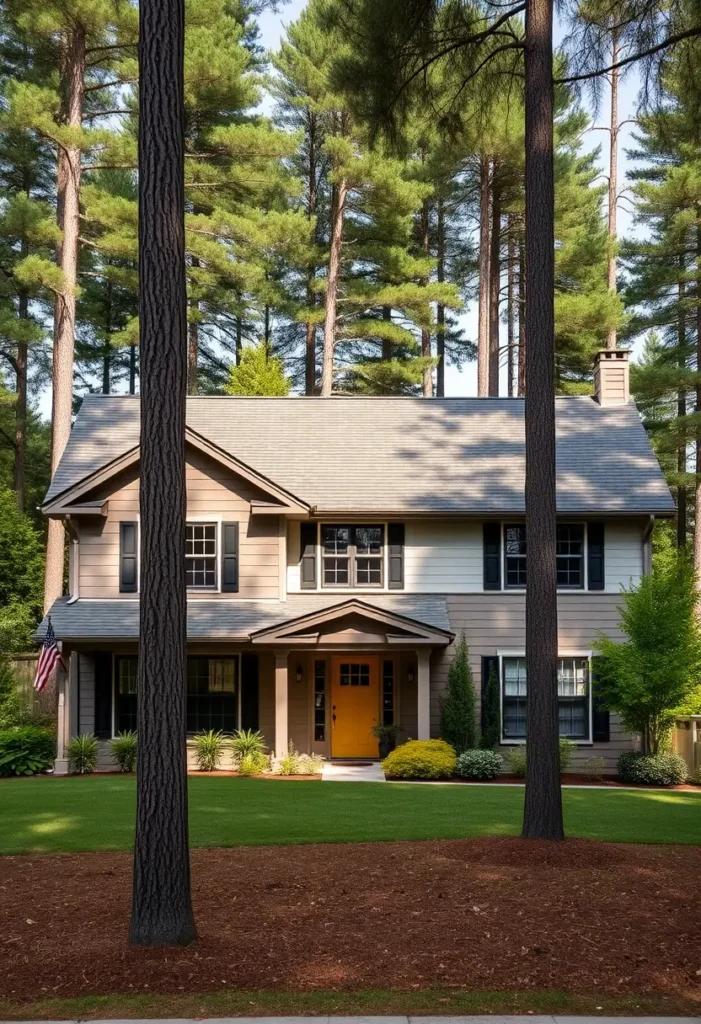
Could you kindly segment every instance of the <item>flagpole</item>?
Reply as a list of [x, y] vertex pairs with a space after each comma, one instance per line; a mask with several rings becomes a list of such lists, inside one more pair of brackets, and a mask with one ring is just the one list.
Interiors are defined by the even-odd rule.
[[[58, 689], [57, 743], [57, 749], [54, 770], [54, 775], [63, 775], [68, 774], [68, 762], [66, 751], [68, 732], [68, 724], [67, 720], [69, 704], [68, 695], [68, 670], [61, 660], [56, 666]], [[62, 642], [58, 641], [57, 645], [62, 654]]]

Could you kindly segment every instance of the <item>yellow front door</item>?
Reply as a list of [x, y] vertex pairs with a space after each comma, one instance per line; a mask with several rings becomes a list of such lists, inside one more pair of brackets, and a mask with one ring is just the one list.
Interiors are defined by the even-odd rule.
[[378, 720], [379, 712], [379, 676], [378, 659], [373, 657], [358, 658], [340, 656], [332, 659], [332, 732], [331, 757], [378, 758], [378, 739], [372, 735], [371, 730]]

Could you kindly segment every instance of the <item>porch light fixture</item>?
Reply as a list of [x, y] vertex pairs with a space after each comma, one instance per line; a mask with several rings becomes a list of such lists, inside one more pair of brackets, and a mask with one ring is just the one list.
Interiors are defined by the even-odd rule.
[[407, 680], [409, 684], [413, 684], [415, 676], [413, 668], [409, 668], [407, 672]]
[[303, 679], [303, 673], [302, 666], [298, 664], [297, 668], [296, 669], [296, 682], [301, 683]]

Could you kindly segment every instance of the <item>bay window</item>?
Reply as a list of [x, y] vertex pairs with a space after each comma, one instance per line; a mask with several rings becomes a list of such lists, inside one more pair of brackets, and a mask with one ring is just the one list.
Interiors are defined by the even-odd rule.
[[[558, 658], [558, 712], [560, 737], [583, 742], [590, 741], [590, 707], [591, 695], [589, 658], [584, 656]], [[502, 657], [502, 735], [504, 741], [526, 740], [526, 709], [527, 693], [526, 662], [524, 656]]]

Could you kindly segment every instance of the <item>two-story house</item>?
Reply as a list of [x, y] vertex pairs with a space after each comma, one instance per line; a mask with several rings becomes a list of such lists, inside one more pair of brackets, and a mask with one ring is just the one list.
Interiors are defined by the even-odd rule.
[[[528, 569], [524, 524], [524, 402], [516, 398], [292, 398], [192, 397], [187, 400], [187, 526], [188, 638], [187, 727], [190, 734], [207, 729], [259, 728], [278, 755], [293, 741], [297, 749], [342, 759], [378, 757], [373, 723], [397, 723], [406, 737], [426, 738], [439, 732], [439, 705], [457, 633], [466, 632], [478, 691], [492, 669], [500, 679], [503, 745], [525, 741], [526, 695], [524, 592]], [[576, 741], [578, 760], [602, 754], [611, 769], [620, 750], [633, 745], [614, 718], [596, 707], [591, 685], [593, 647], [599, 631], [617, 636], [622, 587], [639, 578], [649, 565], [653, 520], [676, 514], [673, 501], [628, 390], [627, 352], [602, 352], [597, 360], [594, 396], [557, 398], [559, 685], [561, 734]], [[56, 602], [50, 613], [68, 668], [60, 683], [58, 772], [66, 769], [62, 743], [76, 732], [93, 732], [103, 740], [138, 725], [136, 707], [139, 604], [139, 398], [131, 396], [87, 396], [43, 506], [46, 516], [64, 518], [70, 535], [70, 593]]]

